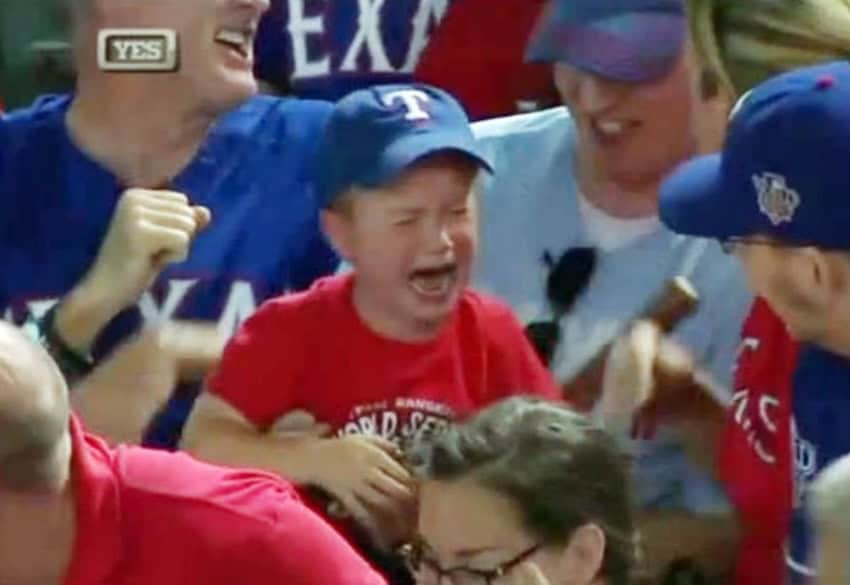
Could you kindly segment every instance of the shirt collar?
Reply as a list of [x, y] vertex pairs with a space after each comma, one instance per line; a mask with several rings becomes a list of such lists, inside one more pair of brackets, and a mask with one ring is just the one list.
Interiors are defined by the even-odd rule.
[[114, 572], [122, 558], [122, 521], [120, 506], [120, 492], [118, 480], [114, 467], [114, 453], [102, 440], [87, 434], [79, 420], [72, 415], [70, 422], [72, 449], [71, 479], [73, 483], [77, 525], [72, 561], [65, 580], [65, 585], [95, 585], [107, 581]]

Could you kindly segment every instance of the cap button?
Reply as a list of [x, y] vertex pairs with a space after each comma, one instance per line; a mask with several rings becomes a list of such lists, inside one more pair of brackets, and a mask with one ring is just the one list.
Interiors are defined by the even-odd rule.
[[816, 84], [816, 89], [828, 89], [834, 86], [837, 80], [831, 75], [823, 75], [817, 79]]

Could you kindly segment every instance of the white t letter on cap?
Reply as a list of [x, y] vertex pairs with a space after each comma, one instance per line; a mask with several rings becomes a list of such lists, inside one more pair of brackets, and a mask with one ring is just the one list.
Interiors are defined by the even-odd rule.
[[416, 89], [406, 89], [387, 93], [382, 96], [383, 103], [388, 107], [392, 106], [395, 101], [402, 101], [407, 111], [405, 119], [410, 120], [425, 120], [430, 119], [430, 115], [426, 110], [422, 108], [422, 104], [426, 103], [431, 100], [427, 93]]

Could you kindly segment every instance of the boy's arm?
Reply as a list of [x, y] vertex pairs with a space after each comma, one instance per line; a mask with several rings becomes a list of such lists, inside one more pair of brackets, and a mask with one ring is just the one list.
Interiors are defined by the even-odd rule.
[[208, 379], [204, 391], [196, 402], [185, 429], [181, 445], [198, 456], [220, 464], [256, 467], [302, 482], [311, 480], [301, 467], [301, 454], [307, 439], [316, 439], [318, 434], [305, 435], [298, 440], [282, 438], [266, 431], [285, 413], [293, 409], [296, 402], [295, 387], [304, 363], [303, 344], [298, 342], [304, 307], [291, 304], [289, 300], [275, 300], [263, 304], [242, 326], [228, 343], [219, 365]]
[[414, 492], [410, 475], [401, 462], [401, 454], [394, 445], [378, 437], [365, 436], [327, 437], [330, 427], [310, 423], [286, 430], [275, 424], [268, 432], [261, 432], [237, 410], [222, 400], [205, 392], [198, 400], [184, 433], [183, 446], [198, 457], [219, 464], [265, 470], [300, 485], [316, 486], [326, 491], [342, 505], [342, 509], [375, 538], [395, 539], [395, 532], [407, 532], [406, 522], [390, 532], [379, 520], [382, 514], [394, 519], [407, 518], [412, 507]]
[[272, 432], [262, 432], [238, 410], [220, 398], [206, 391], [197, 400], [186, 426], [180, 446], [202, 459], [224, 465], [256, 468], [270, 472], [299, 484], [308, 484], [316, 482], [315, 469], [317, 461], [312, 455], [317, 442], [328, 434], [329, 426], [320, 424], [305, 426], [296, 433], [285, 435]]

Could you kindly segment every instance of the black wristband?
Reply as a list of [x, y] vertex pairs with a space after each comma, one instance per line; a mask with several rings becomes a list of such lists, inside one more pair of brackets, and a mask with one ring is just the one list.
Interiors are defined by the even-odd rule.
[[38, 340], [54, 360], [70, 386], [78, 380], [90, 373], [94, 366], [94, 361], [88, 356], [82, 354], [70, 347], [56, 330], [55, 319], [60, 303], [56, 303], [37, 323]]

